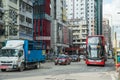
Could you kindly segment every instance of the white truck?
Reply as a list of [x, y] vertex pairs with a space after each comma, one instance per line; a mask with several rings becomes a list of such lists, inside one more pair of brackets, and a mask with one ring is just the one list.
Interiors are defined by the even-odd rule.
[[40, 62], [45, 62], [45, 60], [46, 58], [44, 53], [46, 52], [42, 49], [41, 48], [41, 44], [37, 42], [33, 41], [23, 40], [7, 40], [6, 43], [6, 45], [0, 49], [0, 67], [1, 71], [5, 71], [9, 69], [16, 69], [20, 71], [22, 71], [26, 68], [32, 67], [39, 68], [40, 68]]

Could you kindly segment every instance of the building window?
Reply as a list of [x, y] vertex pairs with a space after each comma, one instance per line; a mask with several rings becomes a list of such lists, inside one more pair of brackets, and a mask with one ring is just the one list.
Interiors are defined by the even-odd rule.
[[90, 4], [93, 5], [93, 3]]
[[80, 9], [83, 10], [83, 8]]
[[83, 2], [83, 0], [80, 1]]
[[83, 4], [80, 5], [83, 6]]
[[83, 42], [87, 41], [83, 39], [82, 42]]
[[72, 41], [75, 42], [75, 40]]
[[19, 0], [9, 0], [12, 2], [16, 4], [17, 4], [17, 1]]
[[26, 22], [31, 23], [32, 23], [32, 19], [31, 19], [27, 17], [26, 18]]
[[0, 20], [4, 19], [3, 18], [3, 13], [0, 12]]
[[26, 34], [32, 34], [32, 29], [30, 28], [26, 28]]
[[25, 2], [23, 2], [22, 5], [22, 9], [25, 10]]
[[80, 40], [77, 40], [77, 42], [80, 42]]
[[3, 7], [3, 3], [2, 0], [0, 0], [0, 7]]
[[82, 33], [85, 33], [85, 30], [82, 30]]
[[21, 15], [20, 16], [19, 20], [22, 22], [26, 21], [25, 20], [25, 16]]
[[32, 7], [30, 5], [26, 4], [26, 11], [31, 12], [32, 12]]

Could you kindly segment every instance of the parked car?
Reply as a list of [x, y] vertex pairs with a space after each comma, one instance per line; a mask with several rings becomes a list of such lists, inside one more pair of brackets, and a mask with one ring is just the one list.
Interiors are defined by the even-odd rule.
[[72, 61], [73, 62], [80, 61], [80, 59], [78, 55], [71, 55]]
[[59, 64], [66, 65], [70, 64], [71, 62], [71, 61], [68, 55], [62, 55], [58, 56], [55, 60], [55, 65]]
[[80, 58], [81, 60], [85, 60], [86, 58], [84, 55], [80, 55]]

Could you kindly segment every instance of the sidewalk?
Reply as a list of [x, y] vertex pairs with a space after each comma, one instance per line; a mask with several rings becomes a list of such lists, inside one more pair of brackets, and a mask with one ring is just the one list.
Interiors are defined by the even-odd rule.
[[120, 68], [117, 73], [117, 71], [115, 71], [111, 72], [111, 74], [112, 80], [120, 80]]
[[116, 71], [116, 77], [117, 75], [116, 79], [119, 80], [120, 80], [120, 68], [119, 66], [117, 73]]
[[118, 77], [118, 72], [115, 71], [110, 73], [112, 78], [112, 80], [119, 80]]
[[118, 80], [120, 80], [120, 67], [118, 70]]

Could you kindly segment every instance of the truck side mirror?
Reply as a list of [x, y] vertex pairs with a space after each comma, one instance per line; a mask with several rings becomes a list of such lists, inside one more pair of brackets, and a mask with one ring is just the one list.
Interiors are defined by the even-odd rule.
[[18, 56], [21, 57], [22, 55], [21, 51], [20, 53], [19, 51]]

